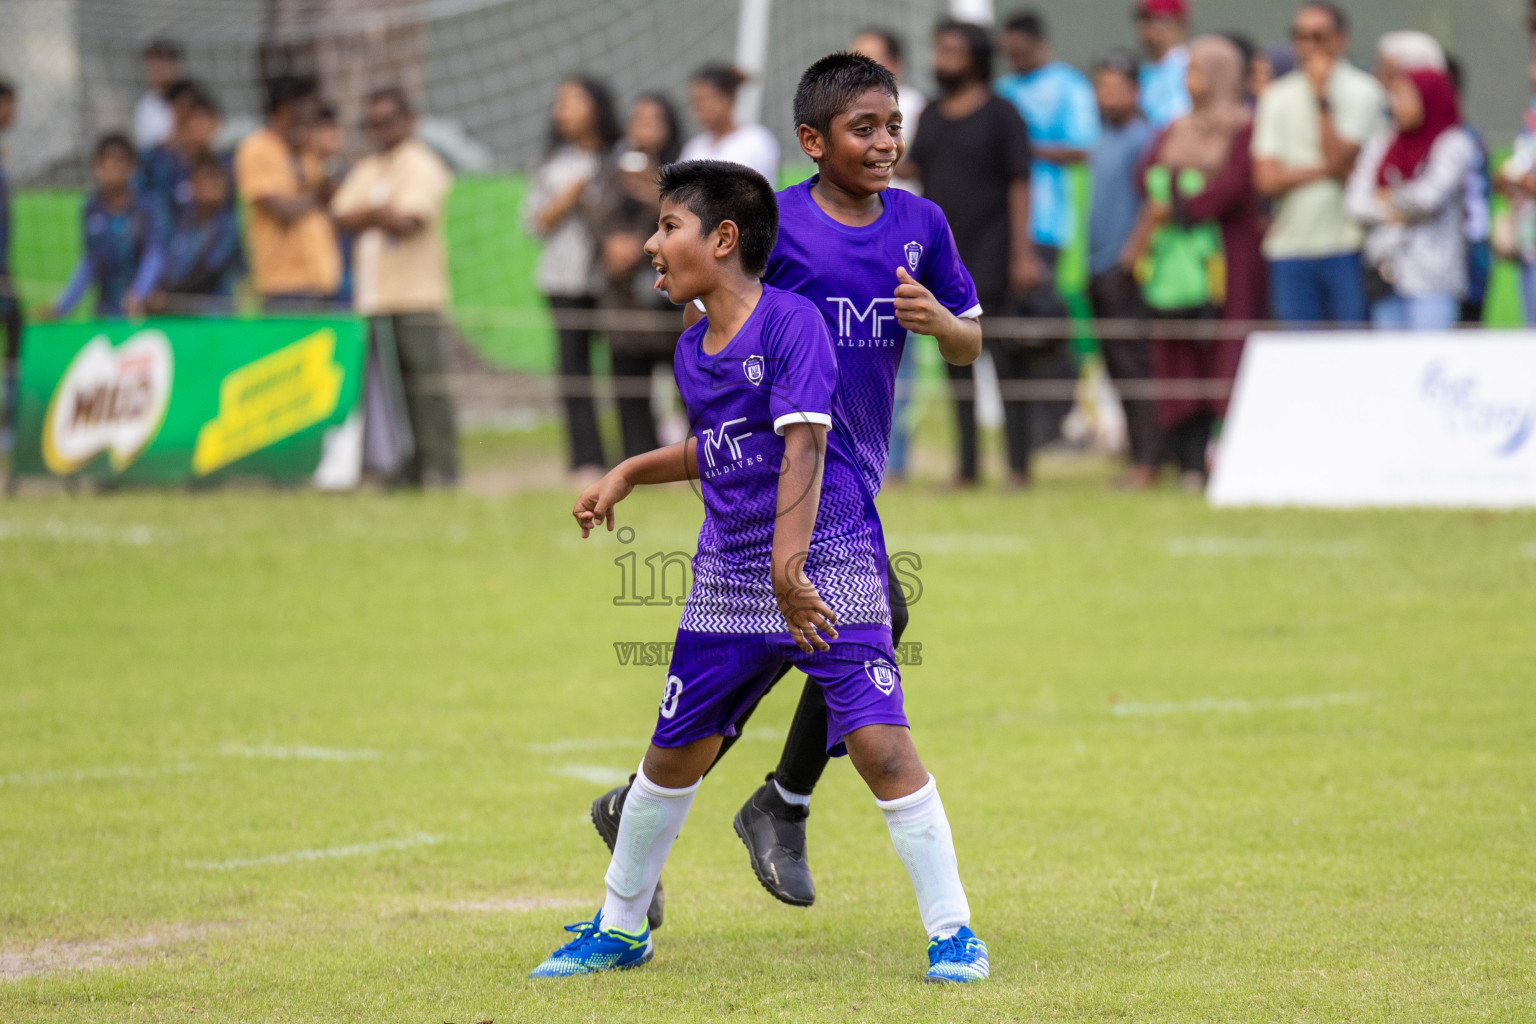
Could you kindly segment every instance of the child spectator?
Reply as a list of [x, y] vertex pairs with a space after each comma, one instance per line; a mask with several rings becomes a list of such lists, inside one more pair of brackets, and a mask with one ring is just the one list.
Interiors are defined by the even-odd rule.
[[192, 201], [190, 172], [194, 162], [214, 156], [214, 143], [220, 127], [220, 111], [215, 101], [197, 84], [185, 80], [172, 87], [175, 124], [171, 138], [143, 152], [135, 178], [135, 190], [156, 205], [162, 227], [169, 232]]
[[187, 182], [191, 199], [178, 218], [167, 245], [164, 275], [153, 304], [159, 313], [194, 315], [232, 315], [236, 282], [245, 273], [245, 261], [236, 218], [230, 200], [232, 190], [229, 174], [222, 162], [210, 154], [200, 157], [191, 167]]
[[95, 313], [97, 317], [143, 316], [147, 299], [157, 283], [163, 264], [162, 233], [153, 203], [135, 193], [131, 184], [138, 157], [128, 136], [115, 132], [101, 138], [94, 151], [93, 170], [96, 187], [86, 200], [83, 217], [84, 252], [65, 289], [48, 312], [55, 317], [67, 316], [92, 284], [97, 290]]

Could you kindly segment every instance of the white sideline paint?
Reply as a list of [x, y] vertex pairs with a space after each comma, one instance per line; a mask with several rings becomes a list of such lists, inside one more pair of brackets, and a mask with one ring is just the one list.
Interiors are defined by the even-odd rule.
[[125, 778], [147, 778], [196, 771], [196, 766], [191, 763], [158, 767], [112, 766], [72, 770], [55, 770], [14, 773], [0, 776], [0, 786], [44, 785], [61, 782], [79, 782]]
[[1323, 708], [1366, 703], [1371, 699], [1371, 694], [1357, 692], [1335, 694], [1303, 695], [1284, 698], [1205, 698], [1188, 701], [1160, 702], [1127, 702], [1112, 705], [1112, 713], [1118, 716], [1151, 715], [1163, 715], [1183, 713], [1252, 712], [1266, 710], [1315, 710]]
[[175, 538], [172, 532], [144, 525], [119, 526], [91, 523], [67, 523], [58, 519], [49, 519], [41, 522], [0, 521], [0, 540], [17, 539], [41, 539], [65, 542], [101, 544], [116, 544], [140, 547], [170, 542]]
[[247, 858], [238, 858], [222, 861], [187, 861], [187, 867], [204, 870], [219, 871], [310, 861], [351, 857], [439, 844], [444, 841], [443, 837], [423, 833], [398, 839], [326, 848], [291, 851]]
[[574, 907], [588, 907], [592, 903], [591, 899], [539, 897], [512, 897], [503, 899], [451, 901], [440, 905], [444, 909], [455, 912], [468, 913], [517, 913], [550, 909], [564, 909]]
[[1347, 558], [1360, 555], [1364, 545], [1353, 541], [1316, 541], [1249, 538], [1193, 537], [1189, 538], [1170, 538], [1166, 545], [1168, 553], [1175, 557], [1304, 557]]
[[369, 749], [341, 749], [302, 745], [285, 747], [268, 745], [248, 746], [233, 744], [225, 744], [220, 747], [220, 753], [226, 756], [235, 756], [253, 759], [343, 761], [376, 760], [383, 758], [382, 752]]
[[596, 785], [612, 786], [621, 784], [629, 780], [630, 771], [603, 766], [573, 763], [561, 765], [547, 769], [548, 773], [556, 776], [576, 779]]
[[[593, 751], [628, 750], [643, 753], [649, 743], [649, 737], [592, 737], [560, 740], [542, 744], [534, 744], [527, 747], [530, 753], [545, 755], [554, 755]], [[740, 735], [739, 742], [777, 741], [783, 739], [783, 734], [770, 728], [748, 728]]]
[[1026, 553], [1033, 546], [1027, 538], [1013, 535], [936, 533], [907, 535], [896, 538], [888, 538], [887, 547], [890, 552], [910, 551], [920, 556], [930, 554], [972, 554], [985, 555]]

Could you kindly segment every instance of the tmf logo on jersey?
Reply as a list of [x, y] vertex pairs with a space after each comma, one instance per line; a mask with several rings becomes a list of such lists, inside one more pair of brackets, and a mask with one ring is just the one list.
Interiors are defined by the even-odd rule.
[[[834, 304], [836, 308], [839, 340], [850, 340], [853, 336], [853, 325], [856, 321], [861, 324], [868, 323], [871, 341], [885, 339], [885, 325], [892, 323], [897, 319], [894, 310], [895, 298], [872, 298], [862, 312], [852, 299], [845, 297], [829, 297], [823, 300]], [[882, 303], [888, 305], [892, 311], [886, 313], [878, 312]]]
[[753, 435], [751, 431], [737, 435], [730, 435], [729, 427], [746, 421], [745, 416], [724, 422], [715, 428], [704, 428], [702, 446], [710, 468], [714, 468], [716, 464], [715, 453], [723, 447], [727, 450], [731, 461], [739, 461], [742, 457], [740, 442]]

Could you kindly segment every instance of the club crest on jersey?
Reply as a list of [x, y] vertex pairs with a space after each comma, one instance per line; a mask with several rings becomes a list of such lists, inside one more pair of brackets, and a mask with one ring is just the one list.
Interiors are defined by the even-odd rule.
[[905, 257], [910, 271], [916, 271], [920, 259], [923, 251], [923, 246], [915, 240], [906, 244], [904, 248]]
[[898, 678], [896, 668], [883, 658], [878, 658], [871, 661], [866, 661], [864, 667], [866, 674], [875, 687], [883, 694], [890, 695], [895, 688]]
[[744, 372], [747, 379], [752, 385], [759, 385], [764, 378], [765, 366], [763, 358], [759, 355], [754, 354], [746, 359], [743, 364]]

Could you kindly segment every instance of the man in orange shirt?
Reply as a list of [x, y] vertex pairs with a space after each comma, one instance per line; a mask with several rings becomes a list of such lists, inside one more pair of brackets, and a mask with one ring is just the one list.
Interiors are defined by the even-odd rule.
[[341, 263], [336, 237], [326, 209], [329, 191], [319, 158], [305, 147], [318, 108], [314, 80], [282, 75], [267, 82], [266, 124], [245, 138], [235, 152], [235, 172], [238, 191], [249, 207], [249, 247], [253, 280], [266, 312], [297, 312], [328, 308], [341, 280]]

